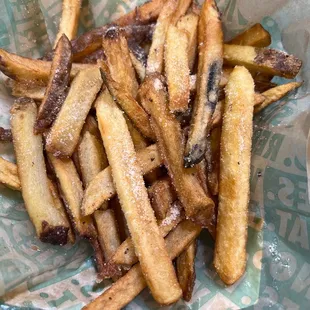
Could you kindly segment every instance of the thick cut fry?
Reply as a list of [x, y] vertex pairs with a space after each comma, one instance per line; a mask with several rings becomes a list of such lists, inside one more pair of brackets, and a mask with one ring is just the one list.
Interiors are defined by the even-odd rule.
[[[51, 61], [46, 61], [40, 60], [27, 58], [10, 53], [0, 48], [0, 70], [7, 76], [15, 80], [25, 83], [30, 83], [38, 85], [47, 85], [49, 79], [51, 67]], [[70, 76], [72, 78], [77, 75], [78, 72], [85, 69], [92, 68], [96, 67], [96, 65], [88, 64], [73, 64]]]
[[62, 5], [62, 13], [59, 28], [58, 33], [55, 40], [55, 46], [62, 35], [65, 34], [69, 40], [75, 39], [74, 38], [77, 32], [79, 18], [81, 5], [81, 0], [63, 0]]
[[12, 141], [12, 134], [10, 129], [5, 129], [2, 127], [0, 127], [0, 142], [7, 142]]
[[161, 304], [170, 304], [178, 300], [181, 294], [181, 290], [177, 281], [172, 263], [165, 248], [164, 240], [160, 234], [153, 211], [148, 198], [142, 175], [142, 170], [138, 163], [131, 138], [124, 118], [122, 112], [117, 106], [113, 100], [107, 89], [104, 89], [96, 101], [97, 116], [100, 130], [109, 162], [111, 167], [113, 178], [118, 195], [135, 248], [138, 257], [141, 265], [142, 272], [155, 300]]
[[70, 74], [72, 63], [72, 59], [71, 46], [70, 42], [66, 36], [62, 35], [57, 43], [53, 58], [49, 80], [47, 86], [43, 100], [39, 108], [37, 119], [34, 129], [35, 129], [35, 133], [39, 133], [43, 132], [50, 127], [56, 118], [65, 100], [67, 93], [68, 86], [70, 81]]
[[[133, 265], [139, 261], [135, 253], [135, 249], [131, 238], [129, 237], [121, 244], [109, 262], [109, 264], [113, 264], [122, 265], [126, 266], [127, 268]], [[184, 219], [184, 215], [182, 213], [182, 208], [179, 202], [175, 202], [174, 204], [170, 205], [170, 208], [166, 216], [163, 220], [159, 221], [159, 229], [162, 236], [166, 237], [169, 233], [172, 230]]]
[[32, 83], [23, 83], [9, 79], [8, 79], [6, 83], [9, 88], [11, 88], [11, 92], [12, 96], [19, 97], [25, 97], [40, 101], [43, 100], [46, 89], [46, 87], [44, 86], [36, 85]]
[[230, 44], [246, 46], [261, 47], [266, 47], [270, 45], [271, 43], [271, 36], [269, 32], [265, 30], [261, 24], [260, 23], [256, 23], [248, 29], [243, 32], [228, 42], [226, 43]]
[[191, 300], [193, 290], [196, 278], [195, 269], [196, 244], [196, 241], [193, 241], [188, 247], [187, 249], [183, 251], [177, 259], [176, 262], [177, 276], [183, 292], [183, 299], [188, 302]]
[[248, 220], [249, 185], [251, 152], [251, 145], [253, 121], [254, 91], [254, 84], [251, 74], [243, 67], [236, 66], [232, 73], [225, 89], [226, 96], [221, 139], [221, 159], [219, 189], [219, 204], [217, 221], [214, 266], [223, 282], [227, 284], [232, 284], [238, 280], [244, 272], [246, 265], [246, 248]]
[[146, 148], [148, 144], [146, 140], [139, 131], [135, 128], [130, 120], [126, 117], [125, 117], [128, 129], [130, 133], [134, 146], [136, 151]]
[[146, 71], [147, 75], [153, 73], [162, 73], [163, 69], [164, 57], [164, 47], [166, 38], [166, 34], [168, 30], [169, 25], [176, 25], [180, 17], [185, 14], [192, 0], [167, 0], [162, 8], [162, 9], [157, 20], [156, 26], [154, 31], [152, 43], [150, 49], [147, 63], [147, 67]]
[[254, 112], [255, 114], [259, 112], [271, 104], [279, 100], [285, 96], [290, 92], [298, 88], [302, 85], [302, 82], [293, 82], [289, 83], [277, 86], [268, 90], [261, 94], [265, 97], [265, 100], [259, 105], [255, 106]]
[[188, 38], [186, 32], [182, 30], [179, 30], [176, 26], [170, 25], [167, 32], [167, 36], [165, 46], [165, 68], [167, 79], [169, 98], [169, 108], [172, 113], [184, 113], [188, 109], [188, 105], [190, 96], [190, 82], [188, 52]]
[[[141, 270], [140, 264], [137, 264], [131, 268], [128, 273], [116, 282], [107, 290], [88, 305], [83, 308], [85, 310], [100, 310], [102, 309], [117, 310], [121, 309], [135, 298], [147, 285]], [[192, 222], [188, 220], [185, 220], [178, 225], [175, 230], [170, 233], [165, 240], [167, 250], [171, 259], [173, 259], [180, 255], [188, 246], [191, 242], [197, 238], [201, 230], [200, 226], [196, 225]]]
[[276, 50], [275, 49], [257, 48], [249, 46], [232, 45], [224, 44], [224, 63], [231, 66], [237, 66], [235, 65], [245, 66], [249, 70], [259, 72], [270, 75], [279, 76], [287, 78], [295, 78], [299, 71], [302, 65], [302, 61], [297, 58], [282, 51]]
[[157, 220], [161, 220], [165, 218], [168, 211], [171, 205], [176, 199], [176, 194], [173, 189], [171, 183], [169, 179], [162, 179], [164, 180], [159, 180], [154, 182], [150, 188], [149, 187], [148, 192], [152, 207], [155, 213]]
[[15, 164], [8, 161], [0, 157], [0, 183], [14, 190], [20, 191], [21, 189], [20, 179], [19, 179], [17, 167]]
[[206, 148], [206, 139], [210, 129], [212, 115], [216, 106], [218, 99], [218, 91], [221, 78], [221, 74], [223, 61], [223, 37], [222, 26], [218, 9], [214, 0], [206, 0], [203, 5], [199, 21], [198, 30], [198, 69], [197, 92], [196, 99], [194, 104], [189, 135], [186, 146], [184, 156], [184, 163], [185, 167], [189, 167], [198, 163], [203, 159]]
[[108, 161], [101, 141], [99, 140], [93, 135], [89, 132], [87, 130], [84, 134], [78, 147], [78, 154], [82, 177], [85, 189], [98, 173], [108, 166]]
[[33, 128], [37, 113], [37, 109], [35, 104], [31, 99], [25, 98], [21, 98], [16, 101], [11, 110], [11, 124], [14, 146], [18, 169], [19, 176], [22, 189], [22, 194], [25, 204], [27, 210], [31, 220], [35, 227], [38, 238], [43, 242], [62, 245], [66, 244], [68, 240], [68, 232], [70, 228], [69, 222], [64, 218], [55, 205], [49, 187], [43, 153], [42, 135], [34, 135]]
[[[116, 191], [111, 174], [111, 168], [107, 167], [95, 177], [93, 181], [91, 181], [85, 192], [81, 209], [84, 215], [89, 215], [101, 207], [102, 204], [112, 198], [116, 193]], [[159, 154], [156, 145], [152, 145], [140, 151], [137, 154], [137, 159], [141, 168], [143, 174], [145, 174], [160, 166], [162, 162]]]
[[190, 71], [192, 71], [194, 67], [196, 56], [197, 44], [198, 24], [199, 16], [192, 12], [187, 14], [180, 18], [179, 22], [177, 24], [177, 28], [186, 32], [188, 37], [188, 53], [189, 67]]
[[93, 69], [83, 70], [78, 74], [72, 83], [66, 99], [46, 139], [46, 148], [48, 152], [58, 156], [71, 156], [77, 146], [83, 125], [91, 107], [102, 85], [102, 80], [100, 76], [100, 72], [98, 68]]
[[143, 105], [147, 110], [150, 115], [151, 124], [157, 138], [160, 154], [166, 166], [173, 185], [176, 191], [177, 195], [185, 210], [186, 216], [203, 226], [208, 226], [214, 210], [214, 203], [205, 193], [198, 180], [193, 169], [185, 169], [183, 166], [183, 160], [182, 156], [184, 148], [182, 134], [180, 124], [174, 116], [169, 111], [166, 101], [166, 92], [163, 84], [161, 80], [161, 75], [157, 74], [153, 74], [146, 78], [141, 92]]

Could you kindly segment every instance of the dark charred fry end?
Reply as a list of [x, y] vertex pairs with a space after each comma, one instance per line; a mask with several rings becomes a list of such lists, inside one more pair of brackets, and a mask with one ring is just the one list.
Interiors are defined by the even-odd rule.
[[5, 129], [2, 127], [0, 127], [0, 141], [3, 142], [8, 142], [12, 141], [12, 133], [10, 129]]
[[102, 271], [98, 274], [98, 278], [101, 280], [113, 278], [118, 278], [122, 276], [123, 272], [123, 268], [118, 265], [113, 263], [114, 262], [108, 262], [104, 264], [103, 267]]
[[184, 167], [186, 168], [190, 168], [197, 164], [204, 158], [205, 148], [205, 143], [200, 143], [202, 144], [195, 144], [187, 156], [184, 156]]
[[210, 107], [211, 107], [212, 113], [214, 112], [216, 105], [218, 101], [218, 86], [221, 78], [222, 62], [223, 61], [214, 61], [210, 66], [210, 68], [208, 74], [207, 91], [206, 89], [207, 95], [207, 102]]
[[147, 55], [144, 49], [139, 45], [137, 43], [135, 40], [128, 40], [128, 46], [131, 51], [135, 56], [143, 65], [145, 68], [147, 64]]
[[68, 235], [69, 227], [57, 226], [50, 226], [48, 222], [43, 220], [42, 225], [42, 231], [40, 235], [40, 239], [42, 242], [49, 243], [55, 245], [66, 245], [68, 241]]
[[113, 25], [109, 27], [106, 31], [104, 35], [104, 38], [108, 39], [115, 40], [120, 37], [120, 31], [118, 27], [114, 25]]

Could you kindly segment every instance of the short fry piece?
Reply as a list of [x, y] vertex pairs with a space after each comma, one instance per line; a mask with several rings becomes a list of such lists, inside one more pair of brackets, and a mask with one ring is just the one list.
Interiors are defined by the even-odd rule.
[[297, 58], [282, 51], [277, 50], [273, 49], [261, 48], [257, 48], [249, 46], [232, 45], [224, 44], [224, 63], [231, 66], [237, 66], [235, 65], [245, 66], [249, 70], [260, 72], [270, 75], [283, 77], [291, 79], [296, 77], [302, 65], [302, 61]]
[[[131, 268], [128, 273], [117, 281], [107, 290], [88, 305], [83, 308], [85, 310], [100, 310], [102, 309], [117, 310], [121, 309], [135, 298], [147, 285], [144, 279], [141, 269], [140, 264], [137, 264]], [[180, 255], [180, 253], [186, 249], [191, 242], [197, 238], [201, 230], [200, 226], [196, 225], [192, 222], [188, 220], [184, 220], [169, 234], [165, 240], [167, 250], [171, 259], [173, 259]]]
[[259, 112], [271, 104], [279, 100], [285, 96], [290, 92], [300, 87], [303, 83], [301, 82], [291, 82], [289, 83], [277, 86], [266, 91], [261, 94], [265, 97], [265, 100], [259, 105], [255, 106], [254, 112], [255, 114]]
[[72, 57], [71, 46], [70, 42], [66, 36], [62, 35], [57, 43], [51, 67], [51, 71], [50, 76], [43, 100], [39, 108], [37, 119], [35, 126], [35, 133], [43, 132], [50, 127], [56, 118], [65, 100], [67, 93], [68, 86], [70, 81], [70, 74], [72, 63]]
[[8, 79], [7, 84], [9, 88], [10, 86], [12, 93], [12, 95], [16, 97], [26, 97], [31, 99], [40, 101], [43, 100], [46, 89], [46, 87], [44, 86], [36, 85], [32, 83], [23, 83], [10, 79]]
[[184, 250], [176, 260], [176, 264], [177, 272], [178, 279], [183, 292], [183, 299], [188, 302], [191, 300], [193, 290], [196, 277], [195, 270], [196, 243], [196, 241], [193, 241], [188, 247], [186, 250]]
[[188, 38], [186, 32], [182, 30], [179, 30], [176, 26], [170, 25], [167, 32], [167, 36], [165, 46], [165, 68], [167, 79], [169, 98], [169, 108], [172, 113], [184, 113], [188, 108], [188, 104], [190, 96], [190, 80], [189, 71], [188, 48]]
[[75, 36], [77, 31], [81, 5], [81, 0], [63, 0], [62, 5], [62, 14], [59, 27], [58, 33], [55, 40], [55, 46], [62, 35], [65, 34], [69, 40], [73, 40]]
[[[221, 139], [221, 159], [219, 189], [219, 204], [217, 221], [214, 266], [223, 282], [227, 284], [233, 284], [241, 277], [244, 272], [246, 265], [246, 246], [248, 222], [249, 185], [253, 118], [254, 94], [254, 83], [251, 74], [243, 67], [236, 66], [232, 73], [225, 89], [226, 96]], [[238, 223], [236, 226], [236, 219]]]
[[2, 127], [0, 127], [0, 142], [7, 142], [12, 141], [12, 134], [10, 129], [5, 129]]
[[216, 106], [218, 99], [218, 91], [221, 78], [221, 74], [223, 62], [223, 34], [219, 11], [214, 0], [206, 0], [203, 5], [199, 21], [198, 32], [198, 69], [197, 92], [196, 99], [194, 104], [189, 135], [184, 154], [184, 163], [185, 167], [190, 167], [200, 162], [202, 159], [206, 150], [206, 139], [210, 129], [212, 115]]
[[[109, 166], [97, 175], [90, 183], [85, 192], [81, 209], [84, 215], [88, 215], [92, 214], [95, 210], [99, 209], [104, 202], [109, 200], [116, 194], [116, 190], [113, 181], [111, 173], [111, 167]], [[162, 162], [159, 154], [156, 145], [152, 145], [140, 151], [137, 154], [137, 159], [141, 168], [143, 174], [145, 174], [160, 166]]]
[[269, 32], [263, 28], [263, 27], [260, 23], [256, 23], [248, 29], [238, 35], [227, 43], [228, 44], [247, 46], [260, 47], [266, 47], [270, 45], [271, 43], [271, 36]]
[[78, 74], [72, 83], [66, 99], [46, 139], [46, 148], [48, 152], [55, 154], [58, 156], [71, 156], [77, 146], [82, 128], [88, 113], [102, 85], [102, 78], [101, 80], [99, 69], [95, 68], [96, 69], [83, 70]]
[[33, 128], [37, 114], [37, 109], [35, 104], [31, 99], [21, 98], [14, 103], [11, 112], [11, 125], [13, 138], [13, 142], [16, 156], [19, 176], [22, 189], [22, 195], [29, 215], [35, 227], [38, 238], [43, 242], [62, 245], [66, 244], [68, 240], [68, 232], [70, 228], [69, 222], [64, 218], [55, 205], [49, 187], [43, 153], [42, 135], [34, 135]]
[[164, 240], [160, 234], [153, 211], [148, 198], [142, 175], [141, 167], [139, 167], [134, 148], [125, 120], [121, 111], [113, 100], [107, 89], [104, 89], [96, 101], [96, 108], [99, 127], [102, 137], [109, 162], [111, 167], [113, 178], [118, 195], [135, 248], [138, 257], [141, 265], [142, 272], [154, 298], [161, 304], [170, 304], [178, 300], [181, 294], [181, 290], [177, 281], [173, 266], [164, 245]]
[[0, 157], [0, 183], [14, 190], [20, 191], [21, 189], [20, 179], [19, 179], [17, 167], [15, 164], [8, 161]]

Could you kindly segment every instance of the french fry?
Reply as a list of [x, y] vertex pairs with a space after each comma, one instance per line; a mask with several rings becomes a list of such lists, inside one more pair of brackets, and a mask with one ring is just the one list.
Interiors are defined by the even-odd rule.
[[146, 74], [146, 69], [142, 61], [139, 60], [135, 54], [131, 51], [130, 52], [130, 56], [133, 67], [134, 67], [137, 74], [141, 83], [144, 79]]
[[175, 25], [170, 25], [167, 32], [165, 46], [165, 70], [167, 79], [169, 98], [169, 108], [171, 112], [176, 114], [183, 113], [187, 110], [190, 97], [190, 84], [188, 48], [188, 43], [189, 45], [187, 34], [185, 31], [178, 29]]
[[151, 187], [148, 188], [148, 192], [152, 207], [155, 213], [157, 220], [161, 220], [165, 218], [168, 211], [171, 205], [176, 199], [176, 195], [172, 187], [171, 183], [169, 179], [163, 179], [154, 182]]
[[268, 75], [285, 77], [290, 79], [295, 78], [299, 71], [302, 65], [302, 61], [297, 58], [282, 51], [276, 50], [275, 49], [259, 48], [248, 46], [232, 45], [224, 44], [224, 63], [231, 66], [237, 66], [235, 65], [245, 66], [249, 70], [263, 73]]
[[176, 260], [176, 266], [178, 279], [183, 292], [183, 299], [188, 302], [191, 300], [193, 290], [196, 277], [195, 270], [196, 243], [196, 241], [193, 241], [188, 247], [188, 248], [184, 250]]
[[[131, 238], [129, 237], [122, 243], [116, 251], [112, 258], [109, 262], [109, 264], [114, 264], [126, 266], [127, 268], [133, 265], [139, 261], [135, 253], [135, 249]], [[179, 202], [175, 202], [174, 204], [170, 205], [170, 209], [168, 210], [167, 214], [163, 220], [159, 221], [159, 229], [162, 236], [165, 237], [184, 219], [184, 215], [182, 213], [182, 208]]]
[[200, 184], [207, 195], [209, 195], [209, 192], [207, 184], [207, 164], [204, 158], [198, 165], [197, 163], [197, 176], [200, 182]]
[[[117, 281], [107, 290], [89, 304], [82, 309], [86, 310], [100, 310], [102, 309], [117, 310], [121, 309], [135, 298], [147, 285], [141, 270], [140, 264], [137, 264], [131, 268], [128, 273]], [[201, 227], [188, 220], [185, 220], [178, 225], [175, 230], [170, 233], [165, 240], [167, 250], [171, 259], [173, 259], [180, 255], [188, 246], [191, 242], [197, 238], [201, 231]]]
[[49, 187], [43, 153], [42, 135], [34, 135], [33, 128], [37, 113], [37, 109], [33, 100], [26, 98], [21, 98], [16, 100], [11, 110], [11, 124], [14, 146], [23, 198], [30, 218], [35, 227], [38, 238], [43, 242], [54, 244], [65, 245], [68, 241], [68, 232], [70, 228], [69, 222], [64, 218], [55, 205]]
[[87, 131], [98, 139], [98, 140], [102, 141], [101, 136], [96, 119], [91, 115], [89, 114], [86, 119], [82, 130], [82, 135]]
[[285, 96], [290, 92], [300, 87], [303, 83], [301, 82], [291, 82], [289, 83], [277, 86], [266, 91], [261, 94], [265, 97], [265, 100], [259, 105], [255, 106], [254, 111], [255, 114], [258, 113], [266, 107], [275, 102], [279, 100]]
[[12, 141], [12, 134], [10, 129], [5, 129], [2, 127], [0, 127], [0, 142], [7, 142]]
[[58, 32], [55, 41], [55, 47], [58, 41], [61, 37], [64, 33], [69, 40], [75, 39], [74, 38], [77, 32], [79, 18], [81, 5], [81, 0], [63, 0], [62, 5], [62, 13]]
[[141, 168], [138, 163], [131, 138], [124, 118], [122, 112], [117, 106], [107, 89], [104, 89], [96, 101], [96, 108], [99, 127], [102, 137], [107, 155], [111, 168], [114, 182], [127, 223], [141, 266], [142, 272], [155, 300], [162, 304], [170, 304], [178, 300], [181, 294], [181, 290], [177, 281], [172, 263], [165, 248], [164, 240], [160, 234], [153, 211], [149, 202], [146, 189], [144, 185]]
[[193, 109], [190, 130], [184, 153], [184, 163], [185, 167], [190, 167], [200, 162], [203, 158], [206, 148], [206, 138], [210, 129], [212, 115], [216, 106], [218, 99], [218, 91], [221, 78], [221, 74], [223, 62], [223, 37], [222, 26], [218, 9], [214, 0], [206, 0], [203, 5], [199, 21], [198, 30], [198, 67], [197, 94]]
[[228, 44], [247, 46], [260, 47], [266, 47], [270, 45], [271, 43], [271, 36], [269, 32], [263, 28], [263, 27], [260, 23], [256, 23], [248, 29], [238, 35], [227, 43]]
[[[113, 181], [111, 173], [111, 167], [109, 166], [101, 172], [91, 181], [89, 185], [86, 189], [83, 200], [81, 209], [83, 215], [89, 215], [101, 207], [102, 204], [112, 198], [116, 194], [116, 190]], [[162, 162], [159, 154], [156, 145], [153, 145], [141, 150], [137, 153], [137, 159], [141, 168], [142, 173], [145, 174], [160, 166]]]
[[[219, 204], [217, 222], [214, 262], [215, 268], [223, 282], [227, 284], [232, 284], [238, 280], [244, 272], [246, 265], [246, 247], [248, 220], [249, 184], [251, 152], [251, 144], [253, 121], [254, 93], [254, 83], [251, 75], [246, 68], [237, 66], [232, 73], [225, 89], [226, 96], [222, 129], [221, 142], [221, 159], [219, 186]], [[238, 225], [235, 224], [237, 219]]]
[[49, 79], [43, 100], [40, 106], [38, 111], [37, 120], [34, 127], [35, 133], [41, 133], [50, 127], [56, 118], [65, 100], [68, 91], [68, 87], [70, 80], [70, 74], [72, 63], [72, 59], [71, 46], [70, 42], [67, 37], [63, 34], [60, 38], [56, 46], [52, 63], [50, 75]]
[[147, 64], [146, 73], [147, 75], [153, 73], [162, 73], [163, 69], [164, 57], [164, 46], [169, 25], [176, 25], [180, 17], [185, 14], [192, 0], [167, 0], [164, 4], [160, 13], [158, 17], [153, 36], [153, 38], [149, 53]]
[[43, 100], [46, 88], [45, 86], [37, 85], [36, 85], [32, 83], [22, 83], [11, 79], [7, 79], [7, 85], [10, 89], [11, 87], [11, 92], [12, 96], [19, 97], [26, 97], [34, 100], [41, 101]]
[[11, 189], [19, 191], [21, 190], [21, 186], [20, 181], [18, 174], [17, 166], [15, 164], [8, 161], [0, 157], [0, 183]]
[[[135, 40], [129, 39], [128, 42], [128, 46], [130, 50], [130, 54], [134, 56], [143, 66], [145, 68], [147, 64], [147, 61], [148, 55], [144, 48], [139, 45]], [[130, 55], [131, 59], [133, 58]], [[144, 42], [143, 42], [144, 44], [146, 43]]]
[[276, 87], [277, 85], [277, 84], [270, 82], [264, 81], [260, 81], [254, 80], [255, 82], [255, 91], [259, 93], [262, 93], [270, 89], [271, 88]]
[[185, 210], [186, 216], [203, 226], [208, 226], [211, 217], [214, 211], [214, 203], [205, 193], [198, 180], [193, 169], [185, 169], [183, 166], [183, 150], [184, 150], [182, 134], [180, 124], [172, 114], [168, 111], [166, 100], [166, 93], [161, 79], [161, 75], [157, 74], [147, 76], [142, 86], [141, 93], [142, 103], [150, 115], [151, 124], [157, 139], [160, 154], [167, 168], [177, 195]]
[[55, 154], [58, 156], [71, 156], [77, 146], [82, 128], [88, 113], [102, 85], [99, 69], [95, 67], [95, 69], [84, 70], [79, 73], [73, 81], [65, 101], [46, 139], [46, 148], [48, 152]]
[[131, 121], [125, 115], [125, 118], [127, 125], [129, 131], [134, 145], [136, 151], [143, 149], [147, 147], [147, 142], [145, 138], [142, 135], [133, 125]]

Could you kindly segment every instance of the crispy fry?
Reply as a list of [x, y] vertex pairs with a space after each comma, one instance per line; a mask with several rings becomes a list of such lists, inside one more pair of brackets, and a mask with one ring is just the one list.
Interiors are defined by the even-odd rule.
[[223, 61], [223, 34], [219, 11], [214, 0], [206, 0], [203, 5], [201, 12], [198, 28], [198, 50], [199, 54], [198, 61], [198, 70], [197, 93], [195, 102], [193, 108], [189, 137], [187, 141], [184, 156], [184, 163], [185, 167], [190, 167], [200, 162], [204, 155], [206, 148], [206, 139], [210, 129], [212, 115], [216, 106], [218, 99], [218, 91], [221, 78], [221, 74]]
[[52, 63], [50, 75], [49, 79], [43, 100], [40, 106], [38, 111], [37, 120], [34, 127], [35, 133], [41, 133], [50, 127], [56, 118], [64, 102], [67, 95], [70, 78], [70, 74], [72, 63], [72, 59], [71, 46], [70, 42], [67, 37], [63, 34], [60, 38], [56, 46]]
[[190, 96], [190, 81], [189, 70], [188, 47], [188, 39], [187, 34], [184, 30], [179, 30], [176, 26], [170, 25], [168, 29], [166, 37], [165, 50], [165, 68], [167, 80], [169, 97], [169, 108], [172, 113], [184, 113], [188, 108], [188, 104]]
[[19, 179], [17, 167], [15, 164], [8, 161], [0, 157], [0, 183], [14, 190], [20, 191], [21, 189], [20, 179]]
[[46, 148], [48, 152], [55, 154], [58, 156], [71, 156], [77, 146], [82, 128], [88, 113], [102, 85], [99, 69], [95, 67], [95, 69], [84, 70], [79, 73], [74, 80], [71, 85], [69, 92], [60, 112], [49, 133], [46, 140]]
[[208, 196], [209, 194], [209, 192], [207, 184], [207, 165], [205, 159], [204, 159], [198, 164], [197, 165], [197, 176], [203, 189]]
[[2, 127], [0, 127], [0, 142], [7, 142], [12, 141], [12, 134], [10, 129], [5, 129]]
[[158, 73], [162, 73], [164, 60], [164, 46], [169, 25], [176, 25], [180, 17], [185, 14], [192, 0], [167, 0], [163, 6], [158, 18], [154, 32], [151, 46], [148, 57], [146, 73], [148, 74], [157, 72]]
[[62, 245], [66, 244], [68, 240], [68, 232], [70, 228], [69, 222], [64, 218], [55, 205], [49, 187], [43, 153], [42, 135], [34, 135], [33, 128], [37, 113], [37, 109], [35, 104], [31, 99], [25, 98], [21, 98], [16, 101], [11, 110], [11, 125], [13, 138], [13, 142], [18, 166], [18, 172], [22, 189], [22, 194], [29, 216], [35, 227], [38, 238], [43, 242]]
[[195, 270], [196, 243], [196, 241], [193, 241], [188, 247], [186, 250], [184, 250], [176, 260], [176, 266], [178, 279], [182, 289], [183, 293], [183, 299], [188, 302], [191, 300], [193, 290], [196, 277]]
[[62, 14], [61, 18], [58, 32], [55, 40], [55, 44], [54, 48], [56, 46], [58, 41], [64, 33], [68, 39], [71, 40], [75, 37], [77, 31], [81, 5], [81, 0], [63, 0], [62, 5]]
[[143, 149], [147, 147], [147, 142], [146, 140], [139, 131], [135, 128], [130, 120], [125, 116], [125, 118], [127, 125], [129, 131], [134, 145], [136, 151]]
[[257, 48], [249, 46], [232, 45], [224, 44], [224, 63], [233, 66], [239, 65], [244, 66], [248, 69], [254, 71], [265, 73], [265, 74], [279, 76], [287, 78], [294, 78], [298, 73], [302, 65], [302, 61], [297, 58], [282, 51], [276, 50], [275, 49]]
[[168, 211], [171, 205], [176, 199], [176, 195], [169, 179], [163, 179], [161, 180], [155, 181], [152, 185], [148, 190], [148, 192], [152, 207], [155, 213], [157, 220], [161, 220], [165, 218]]
[[32, 83], [24, 83], [20, 82], [10, 79], [8, 79], [6, 83], [9, 88], [11, 88], [12, 96], [19, 97], [26, 97], [31, 99], [40, 101], [43, 100], [46, 88], [45, 86], [36, 85]]
[[153, 74], [146, 78], [141, 91], [143, 105], [147, 110], [150, 115], [151, 124], [157, 138], [160, 154], [167, 168], [178, 197], [184, 208], [187, 216], [203, 226], [208, 226], [211, 217], [214, 211], [214, 203], [205, 193], [195, 175], [195, 171], [183, 168], [183, 160], [182, 156], [184, 148], [180, 124], [172, 114], [168, 111], [166, 100], [166, 93], [161, 79], [161, 75], [157, 74]]
[[113, 100], [107, 89], [104, 89], [96, 101], [97, 116], [100, 130], [109, 162], [111, 167], [114, 182], [127, 223], [141, 266], [142, 272], [154, 298], [161, 304], [170, 304], [176, 301], [180, 298], [181, 291], [177, 281], [172, 263], [165, 248], [164, 241], [160, 234], [153, 211], [148, 198], [142, 175], [141, 167], [139, 167], [134, 148], [125, 120], [121, 112]]
[[[107, 290], [88, 305], [83, 308], [85, 310], [99, 310], [103, 309], [116, 310], [122, 309], [125, 305], [132, 301], [147, 285], [141, 270], [140, 264], [137, 264], [131, 268], [128, 273], [117, 281]], [[171, 259], [179, 256], [182, 251], [187, 248], [190, 243], [197, 238], [201, 230], [200, 226], [196, 225], [192, 222], [188, 220], [184, 220], [169, 234], [165, 240], [167, 250]]]
[[[101, 207], [102, 203], [112, 198], [116, 193], [116, 191], [111, 174], [111, 168], [107, 167], [95, 177], [93, 181], [91, 181], [85, 192], [82, 204], [81, 210], [84, 215], [90, 215], [96, 210]], [[160, 166], [162, 162], [159, 154], [156, 145], [152, 145], [140, 151], [137, 154], [137, 159], [141, 168], [142, 173], [145, 174]]]
[[135, 69], [136, 72], [139, 78], [140, 82], [143, 82], [144, 79], [146, 74], [146, 68], [143, 63], [143, 62], [139, 60], [135, 54], [131, 51], [130, 52], [130, 56], [132, 64]]
[[263, 28], [263, 27], [260, 23], [256, 23], [248, 29], [238, 35], [227, 43], [230, 44], [246, 46], [261, 47], [266, 47], [270, 45], [271, 43], [271, 36], [269, 32]]
[[301, 82], [291, 82], [289, 83], [277, 86], [266, 91], [262, 94], [265, 98], [265, 100], [259, 105], [255, 106], [254, 111], [255, 114], [259, 112], [271, 104], [279, 100], [285, 96], [290, 92], [300, 87], [303, 83]]
[[[221, 140], [221, 159], [219, 189], [219, 205], [217, 223], [214, 265], [221, 279], [227, 284], [232, 284], [238, 280], [242, 275], [245, 269], [246, 263], [246, 246], [248, 222], [249, 185], [250, 169], [252, 128], [253, 124], [254, 88], [254, 83], [251, 74], [243, 67], [236, 66], [232, 73], [225, 90], [226, 94]], [[235, 224], [237, 219], [238, 225]]]

